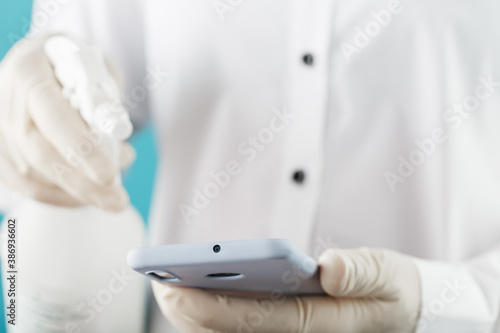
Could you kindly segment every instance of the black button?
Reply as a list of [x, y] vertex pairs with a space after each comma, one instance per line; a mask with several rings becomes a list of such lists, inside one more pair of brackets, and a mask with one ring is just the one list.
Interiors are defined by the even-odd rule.
[[312, 55], [313, 54], [306, 53], [308, 54], [303, 55], [302, 59], [305, 64], [311, 66], [313, 65], [314, 59]]
[[305, 173], [301, 170], [297, 170], [299, 171], [294, 172], [292, 177], [295, 182], [299, 184], [302, 184], [304, 182], [305, 178]]

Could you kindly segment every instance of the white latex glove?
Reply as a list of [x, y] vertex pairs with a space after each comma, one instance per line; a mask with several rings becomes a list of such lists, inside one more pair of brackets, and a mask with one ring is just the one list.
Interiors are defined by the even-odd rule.
[[[0, 65], [0, 182], [13, 190], [40, 201], [57, 205], [70, 206], [85, 204], [91, 204], [110, 211], [121, 211], [128, 203], [128, 195], [122, 186], [115, 184], [114, 179], [120, 172], [114, 165], [105, 149], [95, 140], [89, 127], [78, 113], [62, 95], [62, 89], [55, 76], [53, 68], [42, 48], [48, 36], [23, 41], [13, 46]], [[122, 144], [120, 155], [122, 168], [132, 162], [135, 157], [135, 152], [129, 144]], [[115, 68], [110, 67], [110, 72], [117, 73]]]
[[256, 300], [215, 295], [198, 289], [186, 288], [172, 288], [153, 281], [153, 288], [156, 299], [164, 315], [182, 332], [211, 332], [215, 331], [248, 333], [253, 332], [333, 332], [343, 333], [358, 332], [398, 332], [414, 332], [420, 308], [420, 283], [418, 271], [411, 258], [390, 250], [361, 248], [352, 250], [329, 249], [323, 253], [319, 260], [321, 284], [329, 296], [319, 297], [290, 297], [278, 299]]

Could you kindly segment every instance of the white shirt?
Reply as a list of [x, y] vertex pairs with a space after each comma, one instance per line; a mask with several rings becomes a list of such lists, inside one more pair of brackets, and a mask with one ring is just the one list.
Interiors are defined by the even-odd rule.
[[[150, 111], [158, 139], [159, 164], [151, 219], [153, 244], [265, 237], [287, 238], [314, 256], [329, 246], [352, 247], [387, 247], [422, 259], [416, 261], [422, 278], [422, 317], [418, 326], [422, 332], [500, 332], [500, 22], [498, 18], [499, 2], [491, 0], [472, 1], [290, 0], [263, 1], [131, 0], [58, 0], [58, 6], [42, 6], [40, 0], [34, 12], [34, 29], [39, 14], [38, 30], [76, 33], [99, 45], [126, 70], [128, 107], [139, 122]], [[160, 332], [165, 320], [156, 312], [152, 331]], [[53, 18], [43, 24], [42, 13]]]

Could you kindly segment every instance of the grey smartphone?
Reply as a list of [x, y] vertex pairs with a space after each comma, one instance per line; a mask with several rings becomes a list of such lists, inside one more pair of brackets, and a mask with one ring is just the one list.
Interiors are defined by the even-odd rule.
[[131, 250], [128, 255], [127, 261], [129, 266], [136, 271], [154, 280], [174, 286], [191, 287], [220, 290], [263, 293], [304, 294], [315, 295], [324, 294], [319, 281], [318, 267], [316, 261], [304, 253], [289, 241], [284, 239], [250, 239], [215, 242], [191, 243], [147, 247]]

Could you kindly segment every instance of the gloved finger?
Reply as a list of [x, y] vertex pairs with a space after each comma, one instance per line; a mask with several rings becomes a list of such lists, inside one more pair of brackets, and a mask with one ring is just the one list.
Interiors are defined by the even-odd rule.
[[172, 324], [179, 332], [184, 333], [212, 333], [219, 332], [214, 330], [205, 328], [198, 325], [194, 322], [190, 321], [185, 318], [177, 316], [178, 315], [172, 314], [174, 315], [169, 316], [169, 320]]
[[353, 297], [370, 297], [389, 298], [394, 297], [397, 292], [392, 283], [393, 274], [388, 273], [392, 268], [392, 262], [386, 257], [391, 251], [378, 249], [359, 248], [350, 250], [336, 249], [329, 249], [322, 253], [319, 259], [320, 273], [321, 284], [326, 293], [332, 296]]
[[120, 153], [119, 157], [120, 161], [120, 167], [122, 170], [127, 168], [135, 161], [136, 157], [136, 152], [132, 145], [126, 142], [123, 142], [120, 146]]
[[19, 174], [17, 169], [13, 162], [9, 158], [2, 154], [0, 154], [0, 182], [9, 188], [35, 200], [46, 203], [56, 205], [70, 207], [81, 206], [80, 202], [73, 198], [56, 186], [45, 183], [33, 170], [30, 170], [23, 175]]
[[[192, 288], [172, 288], [155, 282], [154, 290], [156, 299], [164, 315], [169, 318], [181, 318], [186, 322], [194, 323], [198, 326], [222, 332], [244, 332], [248, 325], [253, 328], [253, 332], [287, 332], [296, 331], [298, 310], [295, 302], [280, 300], [281, 304], [275, 306], [269, 300], [257, 300], [223, 296]], [[266, 321], [263, 316], [260, 311], [266, 312]]]
[[28, 106], [29, 112], [36, 126], [40, 132], [57, 151], [62, 156], [74, 156], [78, 158], [88, 177], [95, 183], [104, 184], [112, 182], [114, 178], [120, 171], [114, 165], [108, 153], [96, 137], [96, 133], [92, 132], [89, 127], [80, 116], [77, 110], [73, 109], [67, 100], [62, 95], [61, 88], [55, 79], [44, 81], [33, 88], [28, 97]]
[[[181, 312], [176, 311], [176, 309], [172, 307], [163, 307], [161, 309], [163, 314], [177, 329], [180, 332], [204, 333], [215, 332], [214, 330], [208, 329], [201, 326], [193, 320]], [[156, 281], [152, 281], [152, 286], [154, 294], [161, 294], [164, 287], [169, 288], [169, 287], [163, 285]]]
[[[42, 163], [47, 163], [50, 161], [60, 161], [61, 157], [38, 131], [32, 124], [23, 136], [18, 139], [21, 146], [24, 147], [23, 152], [23, 157], [33, 169], [39, 168]], [[119, 145], [120, 151], [119, 155], [121, 168], [123, 169], [129, 166], [135, 159], [136, 154], [134, 149], [128, 142], [124, 142]], [[72, 167], [85, 177], [83, 172], [81, 163], [78, 163], [78, 160], [73, 157], [65, 160], [67, 166]], [[53, 172], [49, 173], [45, 172], [44, 174], [51, 183], [57, 183], [56, 173]], [[46, 169], [42, 169], [42, 171], [46, 171]]]
[[43, 51], [43, 46], [48, 36], [41, 36], [30, 38], [24, 38], [17, 42], [9, 51], [1, 63], [0, 66], [2, 80], [0, 80], [0, 101], [2, 101], [2, 112], [0, 112], [0, 126], [3, 134], [10, 139], [5, 142], [5, 145], [9, 151], [10, 158], [16, 165], [19, 173], [23, 174], [27, 172], [28, 166], [21, 153], [23, 147], [16, 146], [17, 139], [25, 134], [27, 126], [31, 123], [32, 120], [27, 110], [27, 101], [31, 88], [39, 83], [48, 79], [56, 80], [53, 68], [48, 59]]
[[[2, 139], [2, 146], [4, 150], [4, 154], [8, 155], [20, 174], [25, 174], [28, 170], [28, 166], [26, 162], [22, 157], [19, 147], [15, 146], [16, 138], [23, 135], [25, 131], [25, 125], [27, 122], [25, 110], [25, 105], [22, 100], [20, 89], [12, 89], [13, 82], [5, 82], [6, 80], [0, 80], [0, 101], [3, 101], [2, 106], [3, 110], [0, 113], [0, 133], [4, 136], [9, 138], [9, 140]], [[4, 101], [9, 101], [11, 105], [10, 106]]]
[[159, 284], [155, 289], [155, 296], [164, 315], [170, 319], [174, 318], [209, 329], [225, 332], [297, 332], [301, 333], [312, 332], [327, 332], [338, 333], [361, 332], [372, 332], [374, 322], [380, 319], [387, 311], [387, 305], [367, 299], [355, 299], [351, 298], [341, 299], [326, 296], [308, 297], [298, 297], [292, 296], [257, 300], [255, 299], [236, 298], [212, 294], [199, 289], [187, 288], [172, 288]]
[[25, 136], [23, 142], [25, 157], [29, 164], [34, 166], [39, 173], [46, 179], [55, 184], [74, 198], [80, 202], [87, 204], [91, 204], [106, 210], [116, 212], [123, 210], [128, 203], [128, 196], [123, 187], [112, 182], [108, 184], [102, 185], [96, 184], [76, 170], [82, 166], [80, 164], [72, 165], [58, 153], [52, 145], [38, 132], [36, 128], [32, 127]]

